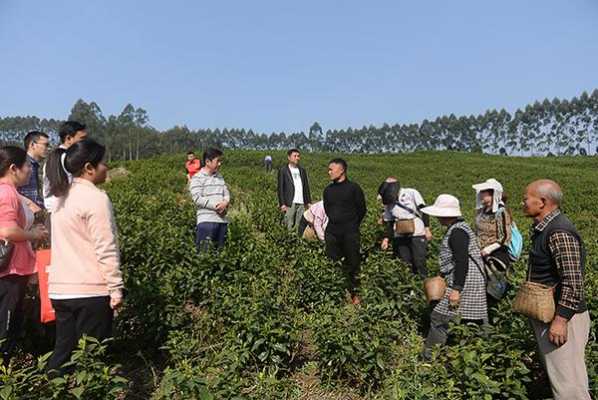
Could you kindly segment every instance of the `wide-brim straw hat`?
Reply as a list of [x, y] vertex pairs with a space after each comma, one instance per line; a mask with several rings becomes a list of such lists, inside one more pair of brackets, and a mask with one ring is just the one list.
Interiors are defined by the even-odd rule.
[[436, 199], [433, 205], [421, 209], [422, 212], [432, 216], [439, 217], [462, 217], [459, 200], [454, 196], [447, 194], [440, 194]]

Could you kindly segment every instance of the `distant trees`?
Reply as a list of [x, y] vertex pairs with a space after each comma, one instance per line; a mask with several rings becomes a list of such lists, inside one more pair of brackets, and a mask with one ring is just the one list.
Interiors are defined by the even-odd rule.
[[[119, 159], [133, 160], [163, 153], [183, 152], [189, 149], [198, 149], [212, 145], [235, 149], [239, 148], [280, 150], [295, 146], [310, 151], [351, 152], [391, 152], [395, 153], [425, 150], [452, 150], [507, 155], [586, 155], [598, 153], [598, 88], [590, 94], [586, 92], [569, 100], [559, 99], [537, 101], [511, 114], [505, 110], [488, 110], [483, 115], [458, 117], [453, 114], [440, 116], [432, 120], [425, 119], [419, 124], [368, 126], [360, 128], [334, 129], [325, 131], [317, 120], [309, 127], [308, 132], [274, 132], [268, 134], [242, 129], [202, 129], [192, 130], [185, 126], [176, 126], [165, 131], [158, 131], [150, 125], [150, 119], [146, 110], [127, 104], [118, 115], [105, 116], [98, 104], [80, 99], [75, 103], [68, 117], [86, 124], [91, 135], [107, 145], [108, 160]], [[24, 136], [30, 130], [37, 129], [48, 132], [55, 141], [61, 121], [30, 116], [22, 117], [0, 117], [0, 140], [4, 143], [21, 143]]]

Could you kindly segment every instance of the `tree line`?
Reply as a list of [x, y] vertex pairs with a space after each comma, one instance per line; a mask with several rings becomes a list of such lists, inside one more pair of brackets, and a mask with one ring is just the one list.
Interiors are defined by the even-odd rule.
[[[426, 150], [448, 150], [510, 155], [598, 155], [598, 88], [590, 94], [586, 92], [569, 100], [555, 98], [551, 100], [537, 101], [511, 113], [504, 110], [488, 110], [483, 114], [457, 117], [453, 114], [442, 116], [432, 120], [425, 119], [420, 124], [400, 124], [329, 130], [324, 131], [317, 121], [305, 132], [257, 133], [250, 129], [202, 129], [192, 130], [185, 126], [176, 126], [163, 132], [150, 125], [148, 111], [127, 104], [119, 115], [105, 116], [97, 103], [79, 99], [73, 106], [67, 119], [85, 123], [91, 135], [106, 145], [108, 160], [132, 160], [168, 153], [175, 153], [212, 146], [235, 149], [280, 150], [297, 147], [305, 150], [350, 153], [396, 153]], [[0, 117], [0, 142], [5, 143], [21, 143], [26, 133], [32, 130], [40, 130], [49, 134], [55, 142], [61, 121], [30, 116]]]

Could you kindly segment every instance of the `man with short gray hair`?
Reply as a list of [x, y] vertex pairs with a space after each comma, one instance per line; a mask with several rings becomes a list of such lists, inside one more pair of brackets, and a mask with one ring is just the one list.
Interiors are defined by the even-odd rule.
[[523, 201], [523, 212], [534, 220], [532, 235], [532, 243], [529, 256], [528, 275], [530, 281], [554, 288], [556, 311], [553, 321], [548, 324], [534, 319], [530, 319], [538, 346], [540, 356], [546, 368], [555, 400], [590, 400], [588, 377], [585, 362], [585, 348], [589, 339], [590, 320], [584, 296], [584, 267], [586, 254], [583, 242], [574, 225], [560, 210], [563, 195], [560, 187], [556, 182], [549, 180], [538, 180], [527, 186]]

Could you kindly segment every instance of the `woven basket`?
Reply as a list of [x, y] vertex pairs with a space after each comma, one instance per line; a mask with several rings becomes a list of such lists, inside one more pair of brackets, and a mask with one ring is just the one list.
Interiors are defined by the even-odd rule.
[[440, 276], [435, 276], [424, 280], [424, 289], [426, 298], [428, 303], [441, 300], [444, 296], [447, 288], [446, 282], [444, 278]]
[[527, 281], [522, 284], [517, 293], [512, 305], [514, 311], [534, 319], [547, 323], [552, 321], [555, 313], [554, 288], [538, 283]]

